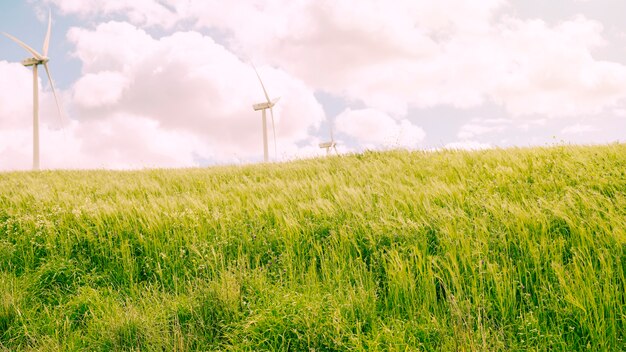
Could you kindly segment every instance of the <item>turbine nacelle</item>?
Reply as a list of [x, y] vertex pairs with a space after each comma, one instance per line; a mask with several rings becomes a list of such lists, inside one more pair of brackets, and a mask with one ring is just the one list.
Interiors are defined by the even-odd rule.
[[271, 101], [255, 104], [253, 105], [253, 109], [256, 111], [267, 109], [272, 109], [276, 104], [280, 98], [278, 98]]
[[319, 147], [323, 149], [326, 148], [334, 148], [336, 146], [336, 142], [332, 141], [331, 142], [327, 142], [321, 143], [320, 142]]
[[42, 65], [48, 63], [49, 59], [48, 57], [43, 57], [40, 59], [33, 57], [32, 58], [28, 58], [22, 61], [22, 65], [26, 66], [26, 67], [38, 65]]
[[256, 111], [268, 109], [273, 107], [274, 106], [270, 103], [264, 102], [265, 103], [254, 104], [253, 107], [254, 111]]

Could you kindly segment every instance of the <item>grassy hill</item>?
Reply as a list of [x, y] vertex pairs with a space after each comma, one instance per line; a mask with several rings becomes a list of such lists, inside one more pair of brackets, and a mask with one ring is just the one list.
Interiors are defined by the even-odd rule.
[[394, 151], [268, 165], [180, 170], [152, 170], [131, 172], [73, 171], [0, 173], [0, 350], [78, 350], [125, 351], [252, 350], [328, 351], [333, 350], [508, 350], [626, 350], [626, 144], [594, 147], [560, 147], [466, 152], [445, 151], [433, 153]]

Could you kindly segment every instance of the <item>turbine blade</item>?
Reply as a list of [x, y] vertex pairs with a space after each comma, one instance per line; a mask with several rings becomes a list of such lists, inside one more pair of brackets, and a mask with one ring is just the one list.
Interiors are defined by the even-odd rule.
[[3, 32], [1, 33], [3, 34], [14, 41], [33, 55], [36, 59], [40, 60], [44, 59], [42, 58], [44, 57], [35, 50], [20, 40], [13, 36], [7, 33]]
[[60, 102], [57, 96], [56, 91], [50, 72], [49, 68], [47, 63], [43, 65], [45, 69], [52, 89], [56, 104], [59, 113], [59, 117], [61, 125], [62, 127], [63, 123], [63, 115], [61, 107]]
[[42, 52], [44, 57], [48, 55], [49, 44], [50, 40], [51, 30], [51, 12], [49, 9], [49, 15], [47, 32], [45, 38]]
[[330, 131], [331, 142], [334, 142], [333, 130], [332, 121], [329, 125]]
[[275, 128], [274, 119], [273, 108], [270, 107], [270, 111], [272, 123], [273, 134], [274, 144], [275, 154], [275, 158], [277, 158], [277, 146]]
[[274, 106], [281, 98], [282, 97], [278, 97], [271, 101], [271, 105]]
[[254, 70], [261, 84], [263, 91], [268, 103], [271, 103], [271, 101], [267, 92], [260, 76], [254, 64], [252, 64]]

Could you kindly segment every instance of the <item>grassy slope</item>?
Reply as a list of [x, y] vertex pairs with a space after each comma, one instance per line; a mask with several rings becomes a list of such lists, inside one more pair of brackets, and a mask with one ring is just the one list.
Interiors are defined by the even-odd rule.
[[273, 165], [184, 170], [12, 173], [0, 175], [0, 349], [87, 350], [279, 350], [398, 350], [413, 349], [436, 350], [611, 350], [626, 349], [626, 145], [429, 153], [386, 152]]

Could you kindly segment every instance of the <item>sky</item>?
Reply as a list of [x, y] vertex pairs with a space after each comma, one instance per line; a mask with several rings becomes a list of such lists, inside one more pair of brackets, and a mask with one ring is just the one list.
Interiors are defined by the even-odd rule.
[[[620, 0], [361, 0], [22, 0], [0, 0], [0, 31], [13, 35], [40, 51], [42, 47], [50, 10], [53, 18], [49, 65], [64, 112], [58, 115], [48, 78], [39, 70], [40, 102], [41, 167], [47, 169], [126, 169], [163, 168], [255, 163], [263, 160], [261, 113], [251, 107], [266, 100], [252, 65], [256, 66], [271, 98], [281, 98], [274, 108], [277, 153], [273, 149], [271, 119], [268, 124], [271, 161], [284, 161], [326, 155], [317, 144], [329, 141], [331, 128], [340, 153], [401, 148], [416, 150], [505, 148], [562, 144], [603, 144], [626, 140], [626, 1]], [[19, 64], [29, 53], [4, 36], [0, 38], [0, 170], [26, 170], [32, 167], [32, 69]]]

